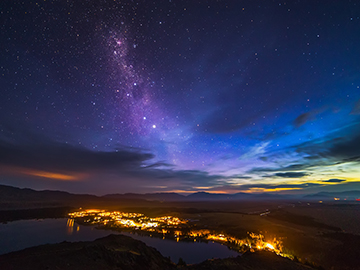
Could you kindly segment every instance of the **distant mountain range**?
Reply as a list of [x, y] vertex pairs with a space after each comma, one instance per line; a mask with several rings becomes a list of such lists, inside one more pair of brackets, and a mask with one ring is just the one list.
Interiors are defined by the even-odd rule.
[[21, 208], [24, 204], [28, 207], [38, 207], [43, 205], [50, 206], [57, 206], [66, 204], [69, 205], [77, 205], [77, 202], [91, 202], [92, 204], [103, 203], [113, 201], [158, 201], [162, 202], [201, 201], [238, 201], [242, 200], [246, 201], [257, 200], [318, 200], [334, 200], [334, 198], [352, 200], [360, 199], [360, 190], [340, 192], [323, 192], [307, 195], [287, 195], [263, 193], [252, 194], [246, 193], [224, 194], [218, 194], [203, 192], [194, 193], [186, 196], [175, 193], [158, 193], [138, 194], [134, 193], [116, 194], [111, 194], [100, 196], [85, 194], [74, 194], [62, 191], [56, 191], [48, 190], [38, 191], [27, 188], [20, 188], [4, 185], [0, 185], [0, 208]]
[[334, 198], [338, 198], [341, 200], [345, 199], [350, 200], [355, 200], [360, 198], [360, 190], [352, 190], [354, 191], [334, 192], [321, 192], [313, 194], [303, 195], [290, 195], [267, 193], [246, 193], [224, 194], [215, 193], [199, 192], [193, 193], [189, 195], [182, 195], [175, 193], [157, 193], [137, 194], [133, 193], [119, 194], [111, 194], [102, 196], [102, 198], [117, 199], [136, 199], [158, 201], [213, 201], [244, 200], [314, 200], [334, 200]]
[[49, 207], [74, 206], [78, 206], [80, 202], [94, 202], [99, 201], [99, 197], [94, 195], [82, 194], [72, 194], [67, 192], [61, 191], [55, 191], [49, 190], [37, 191], [32, 189], [26, 188], [19, 188], [10, 186], [0, 185], [0, 209], [8, 209], [6, 210], [17, 209], [44, 208]]
[[100, 196], [85, 194], [74, 194], [62, 191], [45, 190], [39, 191], [27, 188], [20, 188], [4, 185], [0, 185], [0, 202], [11, 201], [53, 201], [64, 200], [71, 201], [80, 199], [81, 200], [135, 200], [158, 201], [211, 201], [218, 200], [216, 201], [237, 200], [256, 200], [263, 199], [267, 200], [276, 199], [289, 199], [290, 197], [286, 195], [264, 193], [258, 194], [241, 193], [231, 194], [225, 194], [201, 192], [197, 192], [189, 195], [182, 195], [175, 193], [153, 193], [139, 194], [135, 193], [115, 194], [109, 194]]
[[257, 200], [261, 199], [265, 200], [280, 199], [288, 199], [291, 197], [287, 195], [273, 194], [264, 193], [256, 194], [242, 193], [228, 194], [212, 193], [202, 192], [198, 192], [187, 195], [182, 195], [175, 193], [158, 193], [136, 194], [131, 193], [121, 194], [111, 194], [102, 196], [103, 198], [122, 199], [140, 199], [147, 200], [170, 201], [216, 201], [239, 200]]
[[333, 200], [337, 199], [342, 200], [346, 199], [347, 200], [353, 200], [360, 199], [360, 190], [351, 190], [353, 191], [334, 192], [320, 192], [315, 194], [311, 194], [304, 196], [304, 198], [309, 199], [316, 199], [329, 200]]
[[26, 200], [32, 201], [41, 200], [47, 200], [70, 199], [68, 200], [77, 199], [93, 199], [98, 197], [94, 195], [82, 194], [74, 194], [63, 191], [59, 191], [47, 190], [38, 191], [28, 188], [20, 188], [9, 186], [4, 185], [0, 185], [0, 201], [10, 201], [15, 200], [19, 201]]

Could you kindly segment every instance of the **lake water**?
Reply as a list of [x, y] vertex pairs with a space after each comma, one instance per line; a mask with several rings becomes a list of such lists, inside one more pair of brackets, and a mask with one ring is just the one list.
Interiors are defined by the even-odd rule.
[[[0, 254], [4, 254], [9, 252], [23, 249], [29, 247], [50, 243], [58, 243], [64, 241], [74, 242], [79, 241], [90, 241], [112, 234], [119, 234], [119, 232], [111, 231], [99, 230], [91, 226], [84, 226], [76, 224], [69, 226], [69, 219], [45, 219], [43, 220], [23, 220], [11, 222], [4, 224], [0, 224]], [[211, 258], [220, 258], [235, 257], [240, 254], [229, 249], [225, 246], [218, 243], [208, 242], [210, 243], [198, 242], [178, 242], [171, 240], [133, 234], [127, 233], [121, 233], [142, 241], [148, 245], [154, 247], [165, 257], [170, 257], [173, 262], [177, 263], [180, 257], [187, 263], [198, 263]]]

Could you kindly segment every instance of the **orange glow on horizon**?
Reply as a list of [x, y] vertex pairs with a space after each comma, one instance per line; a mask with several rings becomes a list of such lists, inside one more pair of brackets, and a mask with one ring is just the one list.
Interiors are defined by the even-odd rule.
[[70, 181], [75, 181], [83, 179], [86, 175], [85, 173], [81, 173], [71, 174], [55, 172], [38, 170], [36, 169], [27, 168], [14, 166], [1, 166], [0, 164], [0, 172], [1, 170], [0, 176], [1, 174], [8, 175], [22, 175], [33, 176], [51, 179], [55, 180]]
[[[217, 194], [231, 194], [226, 191], [206, 191], [206, 193]], [[200, 191], [195, 191], [198, 192]]]
[[[191, 191], [181, 190], [168, 190], [166, 191], [165, 192], [167, 193], [171, 193], [188, 194], [192, 194], [200, 192], [205, 192], [202, 190]], [[226, 191], [217, 191], [208, 190], [204, 191], [207, 193], [222, 194], [232, 194]], [[160, 192], [164, 192], [164, 191], [157, 191]]]
[[180, 193], [186, 194], [190, 194], [194, 193], [194, 191], [178, 190], [168, 190], [166, 191], [157, 191], [155, 192], [160, 192], [173, 193], [177, 193], [182, 194]]
[[289, 191], [294, 190], [301, 190], [304, 188], [251, 188], [248, 190], [243, 191], [241, 192], [248, 193], [255, 193], [272, 192]]
[[35, 176], [52, 179], [59, 180], [70, 181], [79, 180], [79, 177], [71, 175], [58, 173], [44, 171], [28, 170], [24, 170], [23, 173], [27, 175]]

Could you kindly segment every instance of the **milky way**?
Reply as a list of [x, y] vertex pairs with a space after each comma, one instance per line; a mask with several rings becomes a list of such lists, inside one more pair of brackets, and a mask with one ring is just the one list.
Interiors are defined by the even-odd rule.
[[[148, 135], [150, 128], [154, 125], [151, 121], [158, 116], [156, 114], [156, 105], [153, 99], [153, 95], [150, 90], [150, 86], [147, 78], [144, 79], [140, 72], [133, 65], [129, 59], [129, 43], [126, 37], [119, 37], [115, 34], [110, 37], [109, 47], [113, 54], [112, 59], [114, 72], [110, 78], [117, 86], [115, 86], [115, 102], [114, 106], [118, 107], [118, 112], [114, 113], [119, 115], [120, 124], [126, 121], [125, 125], [129, 127], [130, 132], [136, 132], [143, 135]], [[132, 50], [136, 48], [134, 44]]]
[[0, 69], [1, 89], [0, 112], [0, 183], [37, 188], [58, 188], [71, 191], [104, 192], [151, 192], [174, 191], [186, 193], [199, 191], [220, 192], [313, 192], [318, 190], [353, 189], [359, 182], [360, 130], [359, 106], [360, 94], [360, 64], [356, 60], [360, 54], [360, 22], [356, 1], [330, 1], [326, 5], [311, 1], [292, 2], [230, 1], [52, 1], [19, 3], [5, 0], [0, 4], [2, 17]]

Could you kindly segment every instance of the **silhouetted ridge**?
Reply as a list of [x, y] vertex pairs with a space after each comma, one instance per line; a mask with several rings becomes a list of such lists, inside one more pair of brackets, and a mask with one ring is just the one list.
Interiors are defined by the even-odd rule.
[[1, 270], [26, 269], [30, 270], [35, 269], [59, 269], [96, 270], [101, 269], [110, 270], [135, 270], [140, 269], [153, 270], [157, 269], [168, 270], [179, 269], [200, 270], [204, 269], [209, 270], [239, 270], [243, 269], [252, 270], [286, 270], [290, 269], [299, 270], [313, 269], [297, 263], [270, 252], [266, 252], [246, 253], [242, 256], [234, 258], [208, 260], [199, 264], [187, 265], [177, 265], [161, 255], [156, 249], [148, 246], [140, 241], [124, 235], [110, 235], [91, 242], [73, 242], [75, 243], [63, 242], [58, 244], [44, 245], [30, 248], [0, 256]]

